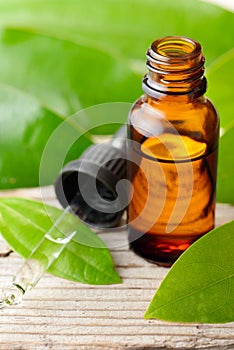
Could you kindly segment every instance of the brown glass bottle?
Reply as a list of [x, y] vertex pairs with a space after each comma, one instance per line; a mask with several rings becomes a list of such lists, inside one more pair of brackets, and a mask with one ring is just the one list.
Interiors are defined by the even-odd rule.
[[204, 58], [200, 44], [186, 37], [165, 37], [154, 42], [147, 53], [147, 66], [149, 73], [143, 78], [143, 89], [145, 94], [136, 101], [131, 110], [129, 117], [129, 130], [128, 155], [129, 159], [127, 173], [133, 187], [132, 198], [128, 208], [129, 243], [132, 249], [139, 255], [154, 263], [165, 266], [169, 266], [196, 240], [214, 227], [215, 196], [219, 129], [219, 120], [215, 109], [210, 100], [203, 96], [206, 91], [206, 79], [204, 75]]

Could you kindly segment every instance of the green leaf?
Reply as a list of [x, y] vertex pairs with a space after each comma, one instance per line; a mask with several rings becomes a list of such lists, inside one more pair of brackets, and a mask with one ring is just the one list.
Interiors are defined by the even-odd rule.
[[[7, 104], [7, 118], [1, 116], [1, 122], [3, 138], [0, 159], [3, 164], [0, 169], [3, 178], [0, 188], [8, 188], [37, 185], [41, 152], [52, 131], [56, 129], [61, 116], [65, 117], [79, 109], [99, 103], [117, 101], [134, 101], [141, 93], [141, 76], [146, 71], [144, 53], [152, 41], [158, 37], [173, 34], [186, 35], [198, 40], [202, 43], [208, 63], [232, 48], [233, 14], [216, 6], [193, 0], [179, 0], [175, 2], [154, 0], [145, 0], [143, 8], [141, 0], [97, 0], [93, 7], [93, 0], [81, 1], [68, 0], [56, 2], [52, 0], [0, 0], [0, 82], [11, 86], [36, 98], [38, 105], [45, 115], [44, 119], [34, 114], [29, 118], [23, 104], [17, 103], [18, 113], [13, 105]], [[62, 140], [69, 139], [69, 133], [77, 132], [77, 139], [83, 131], [98, 125], [95, 113], [80, 118], [78, 122], [79, 129], [70, 130]], [[78, 142], [66, 157], [65, 162], [78, 157], [91, 142], [88, 135]], [[53, 171], [48, 170], [47, 175], [43, 180], [43, 185], [53, 182], [58, 167], [54, 166]], [[127, 114], [121, 114], [118, 121], [111, 111], [103, 123], [127, 120]], [[16, 129], [13, 125], [16, 112], [22, 119], [23, 129], [20, 125], [16, 133], [17, 137], [13, 137], [13, 133]], [[113, 133], [117, 128], [113, 125], [106, 128], [98, 128], [99, 133]], [[65, 145], [56, 144], [62, 149], [51, 152], [57, 160], [64, 149]], [[22, 142], [26, 134], [31, 144]], [[11, 141], [11, 152], [9, 151], [8, 134]], [[36, 145], [32, 148], [33, 139], [37, 139]], [[37, 124], [41, 125], [37, 130], [32, 127]], [[48, 166], [51, 170], [55, 159]], [[223, 27], [228, 34], [224, 36]], [[30, 119], [30, 126], [25, 122]], [[36, 137], [37, 131], [40, 136]]]
[[193, 37], [204, 45], [207, 61], [210, 62], [233, 46], [232, 38], [233, 28], [233, 14], [214, 5], [195, 0], [179, 0], [175, 1], [167, 0], [144, 0], [143, 4], [141, 0], [96, 0], [94, 5], [93, 0], [69, 0], [56, 2], [52, 0], [7, 0], [0, 0], [0, 26], [5, 27], [22, 28], [52, 36], [62, 38], [91, 47], [105, 50], [113, 55], [127, 57], [131, 60], [144, 60], [144, 53], [151, 42], [159, 37], [167, 35], [183, 35]]
[[[81, 107], [89, 104], [90, 98], [95, 103], [110, 101], [115, 94], [115, 100], [124, 100], [124, 89], [128, 89], [137, 96], [140, 92], [140, 80], [121, 62], [115, 60], [108, 54], [62, 40], [20, 31], [8, 30], [1, 33], [0, 50], [0, 82], [3, 82], [0, 88], [0, 116], [0, 146], [0, 168], [1, 174], [0, 185], [1, 189], [47, 185], [53, 183], [62, 166], [70, 160], [76, 159], [92, 142], [90, 136], [82, 134], [91, 128], [103, 124], [109, 123], [108, 127], [99, 128], [99, 133], [113, 133], [119, 125], [114, 125], [111, 121], [122, 123], [126, 120], [130, 105], [117, 109], [120, 114], [115, 113], [115, 107], [106, 114], [104, 106], [99, 114], [89, 111], [85, 111], [77, 117], [75, 123], [64, 125], [65, 116], [60, 112], [68, 113]], [[52, 134], [63, 122], [63, 134], [54, 142], [50, 151], [52, 157], [48, 160], [42, 181], [39, 181], [41, 156], [47, 142]], [[93, 71], [88, 74], [84, 73], [84, 68], [91, 67]], [[62, 159], [62, 164], [56, 163], [57, 159]], [[97, 89], [97, 82], [100, 82], [100, 89]], [[118, 73], [124, 78], [119, 79]], [[69, 141], [74, 139], [74, 145]], [[113, 83], [113, 89], [109, 88]]]
[[233, 146], [234, 134], [234, 126], [230, 127], [220, 139], [219, 146], [218, 174], [217, 189], [217, 201], [221, 202], [234, 204], [234, 159], [232, 151]]
[[220, 123], [222, 128], [226, 129], [232, 124], [233, 120], [234, 101], [233, 96], [234, 67], [234, 48], [224, 54], [212, 63], [209, 67], [207, 75], [208, 81], [208, 95], [211, 99], [215, 105], [217, 109], [220, 116]]
[[218, 174], [217, 191], [217, 199], [219, 202], [234, 203], [234, 159], [232, 153], [232, 147], [234, 135], [234, 131], [232, 111], [234, 110], [233, 87], [232, 88], [234, 77], [234, 50], [232, 49], [227, 52], [213, 62], [209, 68], [207, 76], [208, 80], [208, 95], [215, 105], [218, 111], [220, 118], [222, 136], [220, 137], [219, 148]]
[[[39, 172], [41, 157], [46, 144], [49, 138], [56, 128], [63, 123], [64, 118], [43, 107], [37, 100], [7, 85], [0, 84], [0, 171], [1, 175], [0, 180], [0, 188], [14, 188], [26, 186], [39, 186]], [[77, 141], [68, 151], [66, 161], [76, 158], [86, 147], [92, 143], [89, 137], [84, 135], [78, 144]], [[64, 126], [64, 136], [77, 138], [81, 132], [68, 124]], [[64, 151], [65, 143], [57, 143], [52, 145], [51, 150], [55, 159]], [[54, 164], [50, 163], [48, 166], [47, 178], [43, 185], [53, 182], [55, 178], [51, 174], [49, 169]]]
[[185, 251], [172, 267], [153, 298], [145, 314], [145, 318], [156, 318], [169, 321], [182, 322], [221, 323], [234, 321], [234, 261], [233, 257], [234, 245], [233, 235], [234, 227], [234, 221], [229, 223], [215, 229], [201, 238]]
[[[109, 252], [105, 245], [98, 236], [71, 214], [64, 218], [69, 226], [74, 223], [77, 227], [77, 232], [72, 241], [70, 241], [61, 254], [55, 261], [48, 271], [57, 276], [74, 281], [91, 284], [107, 284], [118, 283], [122, 280], [114, 270], [113, 261]], [[42, 203], [24, 199], [16, 198], [0, 198], [0, 231], [3, 237], [14, 250], [26, 259], [48, 231], [56, 219], [61, 215], [62, 211], [53, 207]]]
[[[68, 115], [88, 106], [108, 102], [115, 102], [134, 101], [141, 93], [141, 76], [131, 71], [124, 59], [113, 57], [108, 53], [84, 44], [78, 44], [71, 41], [33, 33], [22, 30], [6, 30], [1, 31], [0, 49], [1, 53], [0, 58], [0, 81], [18, 88], [32, 95], [40, 101], [46, 106], [60, 114]], [[80, 126], [84, 129], [82, 120]]]
[[[187, 0], [180, 0], [175, 3], [169, 0], [161, 1], [146, 0], [142, 11], [142, 1], [134, 1], [134, 7], [132, 0], [121, 1], [97, 0], [94, 7], [92, 0], [86, 2], [69, 0], [56, 3], [52, 0], [47, 1], [43, 0], [31, 1], [20, 0], [16, 1], [10, 0], [6, 2], [2, 0], [0, 4], [0, 26], [3, 30], [1, 36], [0, 74], [1, 80], [24, 90], [35, 96], [52, 109], [60, 113], [67, 115], [81, 108], [99, 103], [117, 101], [124, 101], [133, 102], [141, 93], [141, 76], [146, 71], [145, 64], [145, 52], [150, 43], [158, 37], [174, 34], [191, 36], [203, 44], [208, 63], [231, 48], [233, 44], [231, 35], [226, 35], [221, 41], [217, 39], [223, 31], [224, 24], [227, 33], [231, 33], [233, 29], [232, 13], [210, 4], [192, 0], [188, 4]], [[165, 17], [168, 24], [165, 28]], [[204, 26], [207, 30], [204, 37]]]

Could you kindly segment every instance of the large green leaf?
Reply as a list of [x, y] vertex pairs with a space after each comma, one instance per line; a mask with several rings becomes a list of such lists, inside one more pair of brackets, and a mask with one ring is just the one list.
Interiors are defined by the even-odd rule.
[[[61, 254], [49, 269], [49, 272], [63, 278], [89, 284], [102, 284], [119, 283], [120, 279], [118, 275], [114, 270], [113, 261], [109, 252], [104, 243], [85, 225], [80, 222], [74, 215], [69, 214], [64, 217], [63, 227], [77, 226], [77, 233], [64, 249]], [[0, 231], [3, 237], [13, 249], [25, 258], [27, 258], [51, 227], [54, 221], [61, 215], [62, 211], [58, 209], [39, 202], [17, 198], [0, 199], [0, 208], [1, 212], [0, 219]]]
[[211, 98], [217, 109], [220, 117], [221, 131], [222, 136], [220, 138], [219, 152], [218, 171], [217, 200], [223, 202], [234, 203], [234, 158], [232, 154], [233, 141], [234, 137], [233, 117], [234, 103], [232, 86], [234, 78], [234, 50], [232, 49], [220, 57], [209, 67], [207, 76], [208, 80], [208, 96]]
[[[24, 89], [41, 99], [43, 103], [60, 112], [66, 114], [73, 112], [80, 108], [104, 102], [121, 101], [133, 101], [141, 92], [139, 75], [134, 74], [134, 70], [146, 71], [144, 53], [152, 40], [165, 35], [177, 34], [191, 36], [203, 44], [208, 63], [232, 47], [232, 35], [227, 35], [218, 41], [219, 35], [223, 30], [225, 24], [226, 33], [231, 33], [233, 29], [232, 14], [213, 5], [193, 0], [188, 3], [186, 0], [180, 0], [175, 3], [169, 0], [163, 1], [144, 0], [144, 11], [141, 1], [135, 1], [97, 0], [94, 7], [92, 0], [87, 2], [70, 0], [57, 2], [51, 0], [21, 1], [9, 0], [8, 2], [0, 1], [0, 27], [14, 29], [2, 32], [0, 71], [1, 80]], [[202, 35], [206, 27], [206, 36]]]
[[[146, 71], [144, 53], [151, 42], [156, 38], [170, 34], [179, 34], [190, 36], [202, 43], [208, 63], [232, 47], [233, 14], [216, 6], [193, 0], [189, 2], [185, 0], [172, 1], [146, 0], [143, 5], [141, 0], [97, 0], [94, 7], [93, 0], [82, 1], [26, 0], [0, 0], [0, 26], [1, 30], [0, 43], [0, 82], [24, 91], [37, 99], [41, 105], [57, 114], [66, 116], [86, 106], [113, 101], [126, 101], [133, 102], [141, 93], [141, 75]], [[32, 161], [29, 170], [28, 153], [19, 152], [10, 156], [3, 146], [2, 153], [5, 158], [3, 173], [5, 178], [12, 179], [11, 184], [6, 180], [6, 187], [36, 186], [39, 169], [38, 165], [40, 154], [37, 150], [34, 152], [37, 162]], [[95, 113], [78, 119], [79, 131], [76, 136], [79, 137], [82, 131], [97, 125]], [[78, 157], [80, 153], [90, 142], [79, 143], [75, 145], [77, 150], [72, 157]], [[12, 125], [12, 118], [8, 115], [4, 131], [6, 136]], [[45, 132], [43, 142], [39, 137], [36, 144], [42, 148], [49, 133]], [[99, 132], [113, 133], [117, 128], [113, 126], [105, 130], [98, 128]], [[116, 122], [116, 119], [111, 112], [105, 122]], [[16, 149], [20, 144], [12, 137], [12, 147]], [[53, 182], [49, 171], [46, 183]], [[43, 126], [46, 130], [47, 118], [43, 118]], [[23, 139], [25, 130], [19, 128], [23, 133], [17, 137]], [[127, 113], [120, 117], [119, 123], [126, 117]], [[19, 168], [19, 164], [24, 164], [24, 170]], [[22, 119], [25, 119], [23, 110], [21, 110]], [[25, 180], [14, 181], [17, 177]], [[36, 125], [37, 116], [34, 115]], [[23, 176], [18, 175], [23, 171]]]
[[[10, 188], [39, 185], [39, 178], [41, 154], [51, 134], [65, 118], [60, 116], [62, 111], [66, 116], [72, 111], [80, 108], [80, 103], [84, 106], [89, 104], [90, 100], [97, 103], [114, 100], [124, 100], [126, 89], [132, 92], [134, 99], [140, 92], [140, 84], [136, 74], [131, 72], [126, 65], [113, 59], [110, 55], [94, 49], [81, 46], [66, 41], [14, 30], [6, 30], [1, 33], [0, 50], [0, 82], [17, 88], [6, 94], [0, 90], [1, 107], [0, 114], [1, 135], [1, 148], [0, 152], [1, 164], [1, 175], [0, 188]], [[125, 110], [117, 108], [120, 113], [116, 118], [115, 106], [108, 114], [104, 112], [105, 106], [98, 115], [87, 111], [77, 117], [75, 123], [66, 125], [63, 122], [63, 134], [54, 143], [50, 152], [53, 156], [47, 163], [48, 168], [43, 179], [43, 185], [52, 183], [64, 163], [72, 159], [78, 158], [81, 153], [91, 142], [90, 138], [84, 136], [76, 142], [83, 132], [100, 124], [110, 123], [105, 132], [112, 133], [119, 127], [110, 122], [124, 122], [127, 118], [129, 106]], [[54, 164], [58, 158], [63, 159], [60, 168]], [[68, 140], [74, 140], [75, 145], [67, 147]], [[72, 147], [69, 153], [61, 158], [60, 154], [68, 151]], [[43, 117], [40, 112], [39, 108], [43, 109]], [[96, 89], [99, 81], [100, 88]], [[86, 70], [90, 68], [89, 75]], [[27, 95], [21, 93], [27, 91]], [[42, 106], [47, 106], [44, 110]]]
[[233, 87], [232, 87], [234, 79], [234, 48], [221, 56], [216, 60], [210, 66], [207, 73], [208, 83], [208, 95], [214, 103], [218, 110], [220, 117], [220, 123], [222, 128], [227, 129], [233, 122], [234, 101], [233, 94]]
[[182, 255], [172, 267], [156, 293], [145, 314], [145, 318], [157, 318], [169, 321], [184, 322], [221, 323], [234, 321], [234, 260], [233, 256], [234, 246], [233, 234], [234, 228], [234, 220], [212, 231], [204, 236], [195, 243], [187, 250]]
[[7, 0], [0, 0], [0, 23], [3, 27], [26, 28], [32, 31], [42, 32], [51, 36], [63, 38], [92, 47], [104, 49], [112, 54], [121, 54], [132, 59], [144, 59], [144, 53], [147, 47], [152, 41], [161, 36], [176, 34], [190, 36], [199, 41], [204, 45], [206, 56], [209, 62], [232, 47], [233, 18], [231, 13], [214, 5], [195, 0], [179, 0], [175, 1], [167, 0], [162, 1], [158, 0], [115, 0], [85, 0], [68, 0], [64, 1], [44, 0]]
[[217, 184], [217, 200], [220, 202], [225, 202], [234, 204], [234, 158], [232, 152], [233, 142], [234, 136], [233, 117], [234, 103], [232, 86], [234, 78], [234, 50], [232, 49], [221, 56], [210, 65], [207, 75], [208, 81], [208, 91], [207, 95], [210, 97], [217, 109], [220, 118], [221, 134], [219, 145], [218, 175]]
[[141, 92], [141, 78], [130, 70], [127, 64], [122, 59], [117, 59], [102, 51], [88, 46], [75, 44], [66, 40], [62, 40], [45, 36], [17, 30], [6, 30], [1, 33], [0, 49], [1, 53], [0, 58], [0, 81], [12, 85], [29, 93], [39, 99], [43, 104], [56, 111], [66, 116], [82, 108], [100, 103], [118, 101], [116, 102], [133, 101]]
[[217, 195], [217, 199], [219, 202], [230, 203], [234, 204], [234, 157], [232, 151], [233, 147], [234, 133], [234, 126], [230, 127], [220, 139], [219, 151], [218, 172]]
[[[39, 186], [39, 171], [41, 158], [43, 151], [48, 139], [57, 127], [65, 120], [60, 116], [43, 107], [37, 100], [7, 85], [0, 84], [0, 175], [0, 188], [13, 188], [25, 186]], [[66, 160], [71, 160], [78, 156], [91, 142], [87, 136], [83, 136], [79, 143], [77, 142], [71, 147], [67, 155]], [[56, 160], [64, 150], [64, 143], [57, 143], [52, 144], [51, 152]], [[66, 137], [77, 136], [80, 132], [70, 125], [66, 125], [64, 129]], [[52, 182], [54, 179], [48, 170], [47, 181], [44, 181], [44, 185]], [[53, 165], [48, 163], [48, 167]]]

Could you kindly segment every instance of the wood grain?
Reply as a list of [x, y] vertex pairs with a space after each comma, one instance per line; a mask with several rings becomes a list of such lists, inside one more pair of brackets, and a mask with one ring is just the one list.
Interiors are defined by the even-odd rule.
[[[29, 293], [22, 304], [16, 307], [0, 310], [0, 349], [4, 350], [13, 349], [54, 349], [105, 350], [136, 349], [140, 350], [185, 349], [234, 350], [234, 323], [209, 325], [205, 324], [184, 324], [170, 323], [154, 320], [143, 320], [143, 314], [153, 295], [168, 271], [168, 269], [158, 267], [147, 262], [132, 253], [128, 248], [126, 231], [114, 231], [107, 233], [99, 233], [110, 247], [116, 268], [123, 280], [123, 284], [107, 286], [93, 286], [66, 281], [47, 274], [42, 279], [34, 290]], [[10, 281], [12, 276], [22, 262], [22, 258], [10, 251], [2, 239], [0, 245], [0, 287], [6, 286]], [[224, 204], [217, 204], [216, 219], [218, 225], [234, 219], [234, 207]], [[40, 189], [21, 190], [0, 192], [1, 197], [11, 195], [37, 199], [41, 199]], [[59, 206], [55, 199], [52, 188], [43, 190], [43, 201]]]

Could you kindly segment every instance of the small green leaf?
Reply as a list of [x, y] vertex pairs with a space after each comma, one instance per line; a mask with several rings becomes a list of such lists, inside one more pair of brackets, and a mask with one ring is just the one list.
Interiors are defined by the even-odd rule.
[[217, 201], [221, 202], [234, 204], [234, 159], [232, 151], [233, 146], [234, 134], [234, 126], [230, 127], [220, 139], [219, 150], [218, 172], [217, 193]]
[[[79, 282], [91, 284], [104, 284], [121, 283], [120, 278], [114, 269], [113, 261], [107, 248], [101, 239], [75, 217], [71, 213], [64, 218], [69, 221], [69, 225], [73, 222], [78, 225], [76, 234], [72, 241], [67, 245], [59, 257], [48, 270], [50, 273], [63, 278]], [[43, 237], [49, 230], [56, 219], [61, 215], [62, 211], [53, 207], [42, 203], [24, 199], [16, 198], [0, 198], [0, 231], [3, 237], [14, 250], [25, 258], [27, 258]]]
[[234, 257], [233, 259], [234, 243], [233, 235], [234, 229], [234, 221], [233, 221], [211, 231], [196, 242], [186, 251], [181, 256], [173, 266], [162, 283], [151, 302], [145, 314], [145, 318], [156, 318], [169, 321], [182, 322], [222, 323], [234, 321]]

